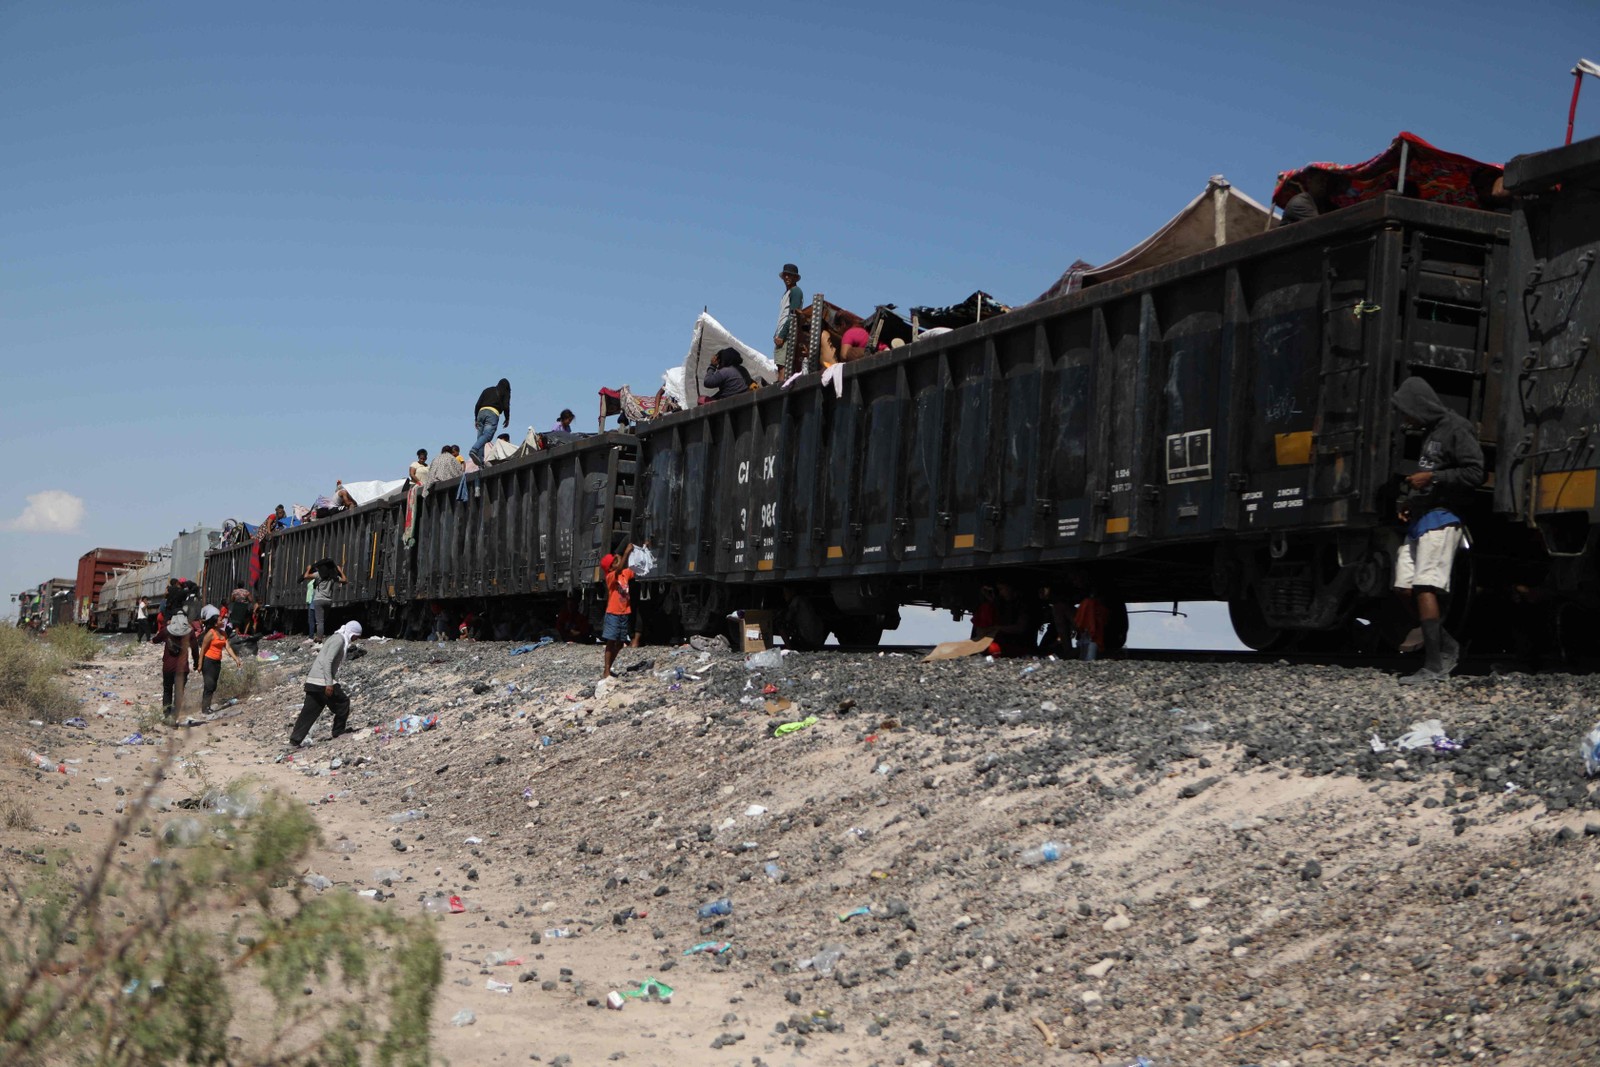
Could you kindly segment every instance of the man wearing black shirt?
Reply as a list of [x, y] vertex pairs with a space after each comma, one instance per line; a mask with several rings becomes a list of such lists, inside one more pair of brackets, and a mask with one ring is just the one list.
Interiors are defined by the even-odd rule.
[[474, 407], [477, 438], [468, 455], [481, 467], [485, 466], [484, 448], [493, 437], [503, 417], [505, 426], [509, 427], [511, 386], [507, 379], [503, 378], [494, 386], [484, 389]]

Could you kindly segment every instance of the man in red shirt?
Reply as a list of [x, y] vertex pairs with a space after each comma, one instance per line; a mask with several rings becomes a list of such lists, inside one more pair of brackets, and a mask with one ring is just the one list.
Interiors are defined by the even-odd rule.
[[603, 678], [613, 678], [612, 669], [617, 652], [629, 641], [631, 626], [631, 583], [635, 573], [625, 565], [632, 549], [630, 544], [621, 553], [605, 555], [600, 562], [607, 590], [607, 606], [601, 638], [605, 645]]

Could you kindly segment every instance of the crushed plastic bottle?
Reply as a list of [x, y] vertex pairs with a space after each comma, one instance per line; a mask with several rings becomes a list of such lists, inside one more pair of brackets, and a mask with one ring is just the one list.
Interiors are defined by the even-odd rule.
[[765, 651], [748, 656], [745, 661], [745, 668], [752, 671], [766, 669], [778, 668], [782, 666], [782, 654], [780, 649], [770, 649]]
[[1023, 850], [1019, 857], [1019, 863], [1026, 867], [1034, 867], [1057, 861], [1065, 849], [1060, 843], [1053, 841], [1047, 841], [1039, 845]]
[[731, 899], [725, 897], [714, 901], [703, 904], [697, 910], [698, 918], [707, 919], [719, 916], [731, 915], [732, 907]]
[[486, 955], [484, 962], [486, 966], [497, 966], [506, 964], [519, 963], [521, 959], [511, 950], [499, 950]]
[[1017, 725], [1023, 721], [1025, 717], [1025, 713], [1020, 709], [1007, 709], [996, 712], [998, 721], [1004, 725], [1012, 726]]
[[390, 868], [375, 868], [372, 873], [372, 880], [379, 883], [390, 882], [397, 882], [403, 880], [403, 875], [398, 869]]
[[487, 980], [485, 988], [490, 992], [508, 995], [512, 992], [513, 986], [508, 983], [500, 982], [491, 978]]
[[377, 735], [393, 737], [411, 736], [434, 728], [438, 722], [438, 715], [423, 716], [413, 714], [402, 716], [391, 722], [382, 724], [373, 729]]
[[310, 874], [303, 877], [304, 884], [320, 892], [328, 889], [333, 886], [333, 882], [324, 876], [317, 874]]
[[206, 829], [199, 819], [189, 816], [182, 816], [168, 821], [161, 830], [161, 839], [167, 845], [178, 848], [190, 848], [200, 844]]
[[814, 956], [806, 960], [801, 961], [800, 969], [813, 969], [818, 975], [825, 977], [830, 976], [838, 962], [846, 952], [844, 946], [836, 944], [826, 944]]
[[430, 914], [457, 914], [467, 911], [466, 906], [460, 897], [437, 894], [425, 899], [423, 903], [424, 910]]
[[68, 773], [66, 765], [53, 760], [46, 756], [30, 749], [27, 753], [28, 760], [40, 770], [52, 773]]
[[476, 1021], [476, 1017], [475, 1013], [467, 1009], [462, 1009], [455, 1014], [451, 1019], [451, 1025], [460, 1028], [474, 1025]]
[[426, 813], [416, 809], [410, 809], [405, 811], [394, 813], [388, 816], [388, 821], [394, 825], [400, 825], [426, 818]]
[[1585, 736], [1580, 744], [1580, 755], [1584, 762], [1585, 775], [1589, 777], [1600, 775], [1600, 723], [1597, 723]]

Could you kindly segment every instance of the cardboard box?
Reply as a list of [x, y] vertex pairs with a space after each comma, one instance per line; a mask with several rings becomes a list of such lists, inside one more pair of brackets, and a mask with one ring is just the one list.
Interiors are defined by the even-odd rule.
[[732, 638], [733, 647], [747, 654], [764, 651], [771, 647], [773, 642], [773, 628], [776, 612], [768, 610], [747, 610], [742, 613], [742, 618], [731, 620], [734, 632]]

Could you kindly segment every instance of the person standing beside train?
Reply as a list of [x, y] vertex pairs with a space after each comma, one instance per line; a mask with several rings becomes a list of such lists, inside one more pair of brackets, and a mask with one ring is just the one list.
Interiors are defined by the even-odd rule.
[[791, 263], [785, 263], [780, 270], [780, 278], [785, 286], [774, 336], [774, 359], [778, 368], [780, 380], [786, 379], [790, 374], [797, 373], [801, 368], [798, 361], [791, 362], [795, 353], [791, 351], [791, 333], [794, 328], [794, 316], [798, 314], [804, 302], [804, 295], [799, 285], [800, 275], [797, 266]]
[[631, 543], [619, 553], [605, 555], [600, 561], [607, 592], [607, 604], [602, 633], [604, 666], [602, 678], [613, 678], [612, 670], [618, 651], [629, 641], [632, 621], [631, 587], [634, 571], [626, 565], [633, 548]]
[[1401, 684], [1427, 684], [1445, 680], [1456, 666], [1461, 651], [1458, 642], [1443, 628], [1440, 598], [1449, 593], [1454, 556], [1464, 536], [1460, 513], [1485, 479], [1483, 452], [1469, 420], [1447, 409], [1426, 380], [1412, 376], [1401, 383], [1391, 400], [1406, 429], [1425, 433], [1415, 470], [1402, 475], [1397, 517], [1406, 524], [1405, 539], [1397, 551], [1394, 582], [1396, 592], [1410, 603], [1419, 619], [1424, 641], [1424, 666], [1416, 672], [1400, 679]]
[[483, 390], [474, 408], [477, 438], [469, 451], [469, 457], [481, 468], [486, 466], [484, 448], [493, 437], [503, 418], [505, 426], [509, 428], [511, 386], [507, 378], [501, 378], [497, 384]]
[[326, 614], [333, 602], [333, 586], [335, 582], [342, 584], [348, 581], [341, 565], [329, 558], [325, 558], [308, 565], [301, 579], [311, 581], [311, 615], [307, 622], [312, 624], [314, 642], [321, 643], [325, 636]]

